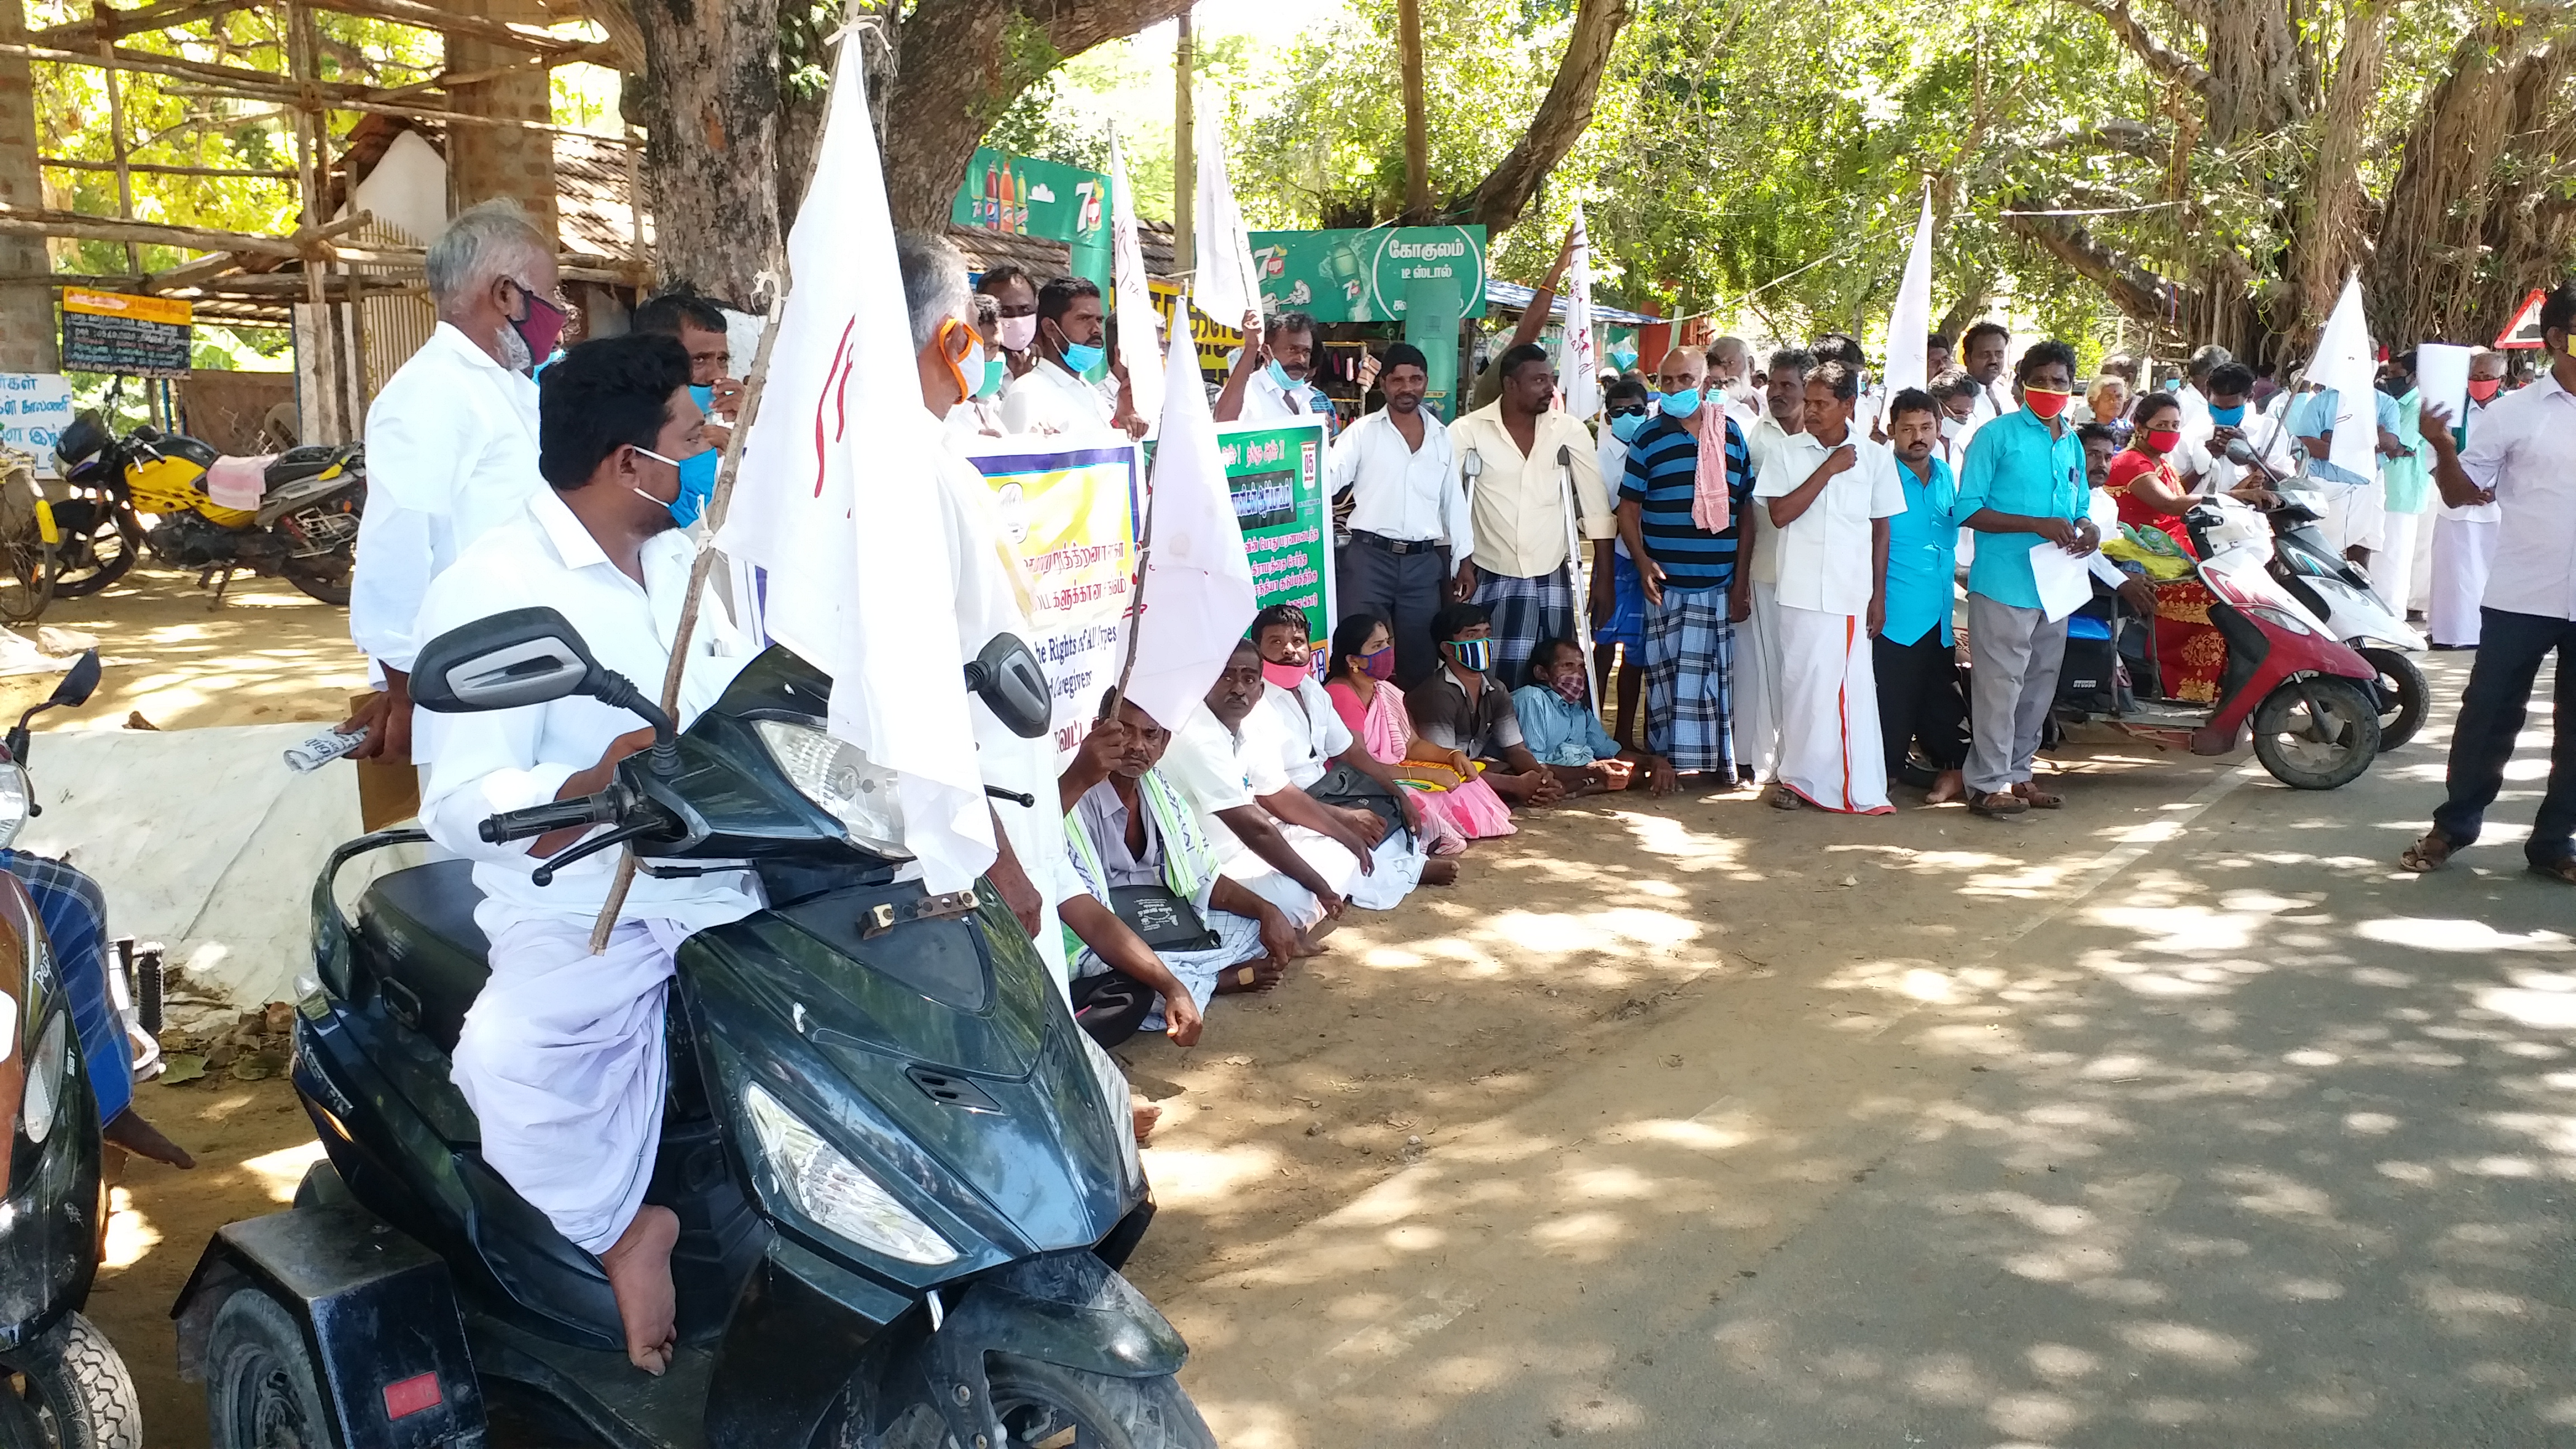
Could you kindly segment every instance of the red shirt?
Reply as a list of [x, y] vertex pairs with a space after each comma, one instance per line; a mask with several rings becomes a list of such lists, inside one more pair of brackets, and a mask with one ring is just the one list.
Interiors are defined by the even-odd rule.
[[2159, 510], [2130, 492], [2129, 485], [2141, 476], [2152, 476], [2167, 489], [2180, 494], [2182, 485], [2168, 460], [2133, 447], [2117, 453], [2108, 468], [2107, 486], [2114, 493], [2120, 522], [2135, 528], [2157, 528], [2175, 540], [2186, 556], [2196, 557], [2186, 529], [2181, 526], [2179, 514]]

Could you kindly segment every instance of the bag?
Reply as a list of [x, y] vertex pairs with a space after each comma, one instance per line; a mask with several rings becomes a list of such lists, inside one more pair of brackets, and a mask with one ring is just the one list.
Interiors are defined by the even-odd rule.
[[1305, 792], [1320, 803], [1337, 807], [1363, 809], [1377, 816], [1391, 833], [1405, 831], [1407, 826], [1404, 809], [1383, 784], [1345, 763], [1336, 763]]
[[1110, 908], [1147, 946], [1159, 953], [1167, 951], [1187, 952], [1211, 949], [1220, 944], [1220, 936], [1207, 926], [1190, 901], [1161, 886], [1134, 885], [1110, 888]]

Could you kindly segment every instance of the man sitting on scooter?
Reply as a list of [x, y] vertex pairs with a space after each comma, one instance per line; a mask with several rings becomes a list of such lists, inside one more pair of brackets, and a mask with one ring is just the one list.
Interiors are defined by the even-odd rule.
[[[665, 989], [683, 938], [758, 910], [754, 879], [739, 871], [686, 879], [637, 878], [603, 952], [592, 954], [589, 937], [610, 889], [616, 852], [602, 851], [568, 867], [543, 889], [530, 880], [534, 865], [587, 833], [572, 827], [523, 844], [486, 845], [476, 827], [491, 814], [600, 792], [624, 760], [653, 741], [632, 715], [580, 696], [522, 708], [444, 716], [420, 818], [439, 845], [474, 860], [478, 924], [490, 939], [490, 979], [465, 1018], [452, 1077], [478, 1116], [484, 1160], [577, 1246], [599, 1256], [619, 1308], [631, 1361], [655, 1375], [667, 1368], [674, 1345], [674, 1290], [669, 1261], [679, 1225], [669, 1209], [643, 1204], [663, 1112]], [[703, 508], [713, 472], [683, 346], [668, 335], [633, 335], [579, 344], [548, 368], [540, 386], [539, 488], [518, 517], [480, 537], [429, 589], [418, 634], [426, 639], [503, 611], [546, 605], [568, 619], [603, 666], [650, 688], [666, 675], [671, 621], [680, 614], [695, 551], [679, 525]], [[751, 654], [710, 592], [693, 636], [677, 713], [682, 726], [715, 699]]]

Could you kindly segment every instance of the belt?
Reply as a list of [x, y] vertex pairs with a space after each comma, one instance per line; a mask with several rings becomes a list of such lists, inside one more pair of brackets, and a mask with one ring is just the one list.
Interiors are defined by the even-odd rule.
[[1435, 540], [1413, 540], [1395, 539], [1365, 531], [1353, 530], [1350, 536], [1352, 540], [1399, 556], [1427, 552], [1445, 546]]

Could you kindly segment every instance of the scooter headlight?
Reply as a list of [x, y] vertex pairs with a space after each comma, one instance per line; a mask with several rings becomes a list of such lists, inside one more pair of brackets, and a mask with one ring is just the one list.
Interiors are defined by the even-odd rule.
[[2307, 635], [2315, 632], [2307, 622], [2286, 610], [2275, 607], [2259, 605], [2245, 605], [2243, 610], [2248, 614], [2264, 620], [2289, 633], [2296, 635]]
[[14, 763], [0, 763], [0, 849], [8, 849], [30, 816], [31, 794], [29, 779], [23, 767]]
[[49, 1023], [27, 1063], [21, 1106], [21, 1127], [30, 1142], [42, 1145], [59, 1118], [68, 1066], [66, 1050], [68, 1015], [57, 1013]]
[[1119, 1145], [1128, 1186], [1143, 1184], [1144, 1174], [1133, 1124], [1132, 1089], [1116, 1061], [1087, 1034], [1078, 1031], [1074, 1033], [1081, 1042], [1088, 1062], [1110, 1108], [1112, 1135]]
[[760, 1086], [751, 1084], [745, 1094], [745, 1111], [779, 1188], [817, 1225], [871, 1250], [907, 1262], [938, 1266], [955, 1260], [958, 1255], [952, 1244], [900, 1203], [876, 1179], [849, 1160]]
[[862, 751], [823, 730], [789, 721], [771, 719], [755, 721], [755, 728], [770, 756], [799, 792], [842, 823], [851, 842], [886, 858], [909, 858], [903, 847], [904, 824], [896, 774], [872, 763]]

